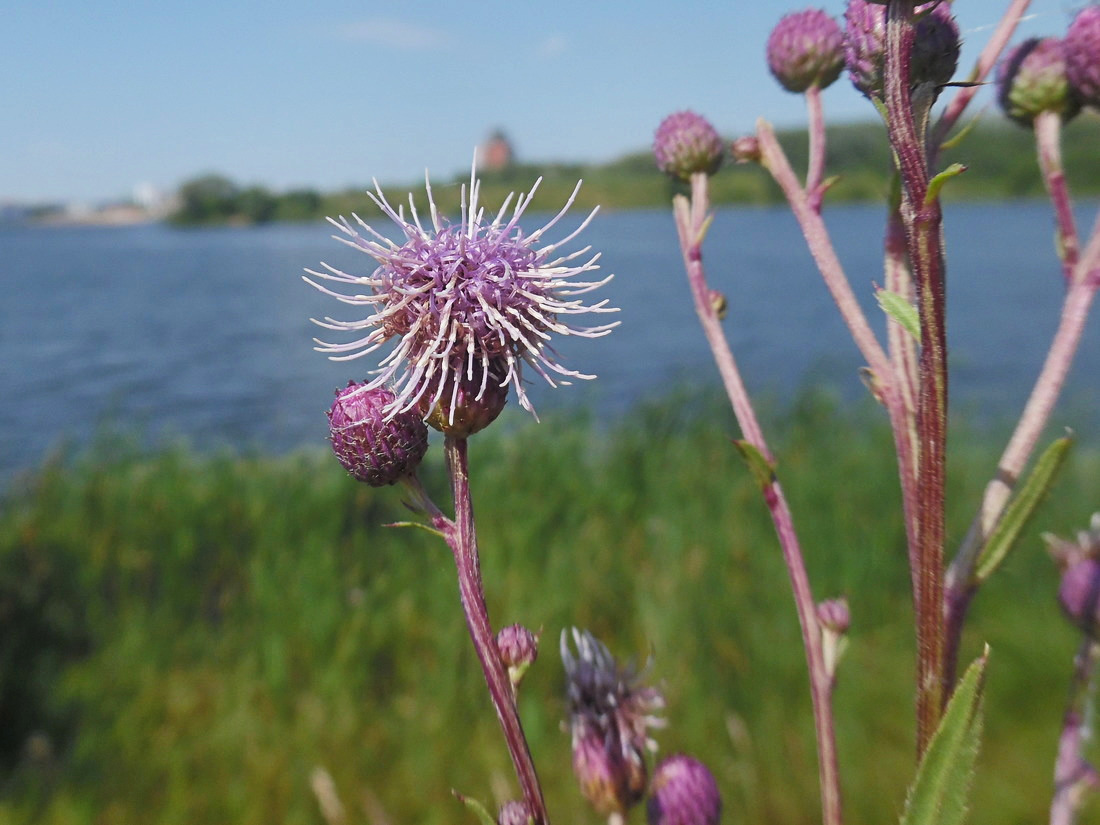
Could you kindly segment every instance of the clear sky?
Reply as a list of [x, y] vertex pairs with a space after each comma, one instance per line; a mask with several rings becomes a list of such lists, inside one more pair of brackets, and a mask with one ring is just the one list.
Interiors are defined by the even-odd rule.
[[[427, 169], [447, 177], [468, 165], [475, 145], [497, 126], [507, 133], [523, 161], [602, 161], [647, 146], [661, 117], [687, 107], [706, 115], [726, 135], [748, 132], [759, 115], [781, 126], [802, 123], [802, 98], [781, 91], [767, 71], [763, 54], [768, 32], [783, 13], [807, 6], [745, 0], [604, 2], [592, 0], [442, 2], [438, 0], [294, 2], [283, 0], [191, 0], [184, 2], [89, 0], [0, 0], [0, 106], [0, 200], [93, 200], [126, 196], [142, 181], [168, 190], [201, 172], [218, 171], [243, 184], [260, 183], [274, 188], [363, 186], [371, 179], [412, 183]], [[1007, 0], [958, 0], [954, 8], [967, 43], [959, 74], [967, 72]], [[1036, 0], [1017, 37], [1063, 33], [1074, 11], [1086, 0]], [[825, 93], [826, 114], [836, 121], [873, 116], [867, 104], [843, 78]], [[845, 0], [827, 0], [817, 5], [840, 16]]]

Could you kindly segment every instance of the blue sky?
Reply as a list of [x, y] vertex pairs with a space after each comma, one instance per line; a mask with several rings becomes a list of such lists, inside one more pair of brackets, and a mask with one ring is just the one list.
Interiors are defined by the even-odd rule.
[[[806, 5], [733, 0], [609, 3], [598, 0], [545, 2], [324, 2], [193, 0], [187, 3], [0, 0], [0, 74], [5, 82], [0, 137], [0, 200], [95, 200], [127, 196], [142, 181], [167, 189], [201, 172], [219, 171], [242, 183], [261, 183], [274, 188], [364, 186], [370, 181], [413, 182], [427, 169], [448, 176], [468, 166], [474, 147], [494, 126], [505, 129], [523, 160], [605, 160], [647, 146], [657, 122], [669, 112], [688, 107], [705, 114], [726, 135], [748, 132], [759, 115], [781, 126], [802, 123], [802, 98], [782, 92], [767, 72], [762, 51], [769, 31], [782, 14]], [[967, 71], [1007, 0], [958, 0], [955, 11], [968, 44], [960, 72]], [[1063, 33], [1073, 11], [1085, 0], [1035, 0], [1018, 37]], [[836, 121], [872, 116], [868, 106], [843, 78], [825, 93], [826, 114]], [[840, 16], [844, 0], [828, 0], [817, 5]]]

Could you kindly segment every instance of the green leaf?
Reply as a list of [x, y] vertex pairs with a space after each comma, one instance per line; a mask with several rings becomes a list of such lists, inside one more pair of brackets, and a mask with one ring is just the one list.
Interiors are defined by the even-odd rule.
[[776, 467], [774, 462], [770, 461], [754, 446], [746, 440], [734, 440], [734, 444], [745, 460], [761, 488], [765, 488], [775, 481], [775, 473]]
[[916, 776], [907, 796], [905, 810], [900, 821], [901, 825], [961, 825], [967, 810], [967, 800], [979, 746], [982, 725], [984, 674], [989, 655], [988, 645], [982, 656], [970, 665], [957, 687], [918, 767]]
[[982, 549], [975, 567], [974, 582], [980, 583], [989, 577], [1001, 564], [1018, 539], [1021, 532], [1051, 486], [1072, 445], [1072, 438], [1068, 435], [1053, 442], [1041, 455], [1035, 466], [1006, 509]]
[[483, 825], [497, 825], [495, 818], [490, 815], [483, 804], [471, 797], [467, 797], [452, 789], [452, 794], [460, 801], [464, 803], [467, 807], [475, 813]]
[[413, 528], [418, 528], [441, 538], [446, 539], [444, 533], [433, 527], [419, 522], [407, 521], [389, 523], [383, 526], [394, 528], [406, 527]]
[[879, 288], [875, 294], [881, 308], [892, 318], [897, 322], [919, 343], [920, 337], [919, 315], [917, 309], [910, 301], [900, 294]]
[[[979, 124], [980, 117], [975, 117], [953, 136], [944, 141], [940, 147], [941, 151], [945, 151], [954, 148], [962, 142], [975, 128]], [[960, 85], [974, 85], [965, 83]]]
[[943, 171], [935, 175], [930, 182], [924, 199], [925, 205], [929, 205], [937, 199], [942, 188], [949, 179], [958, 175], [966, 171], [967, 167], [959, 163], [953, 163]]

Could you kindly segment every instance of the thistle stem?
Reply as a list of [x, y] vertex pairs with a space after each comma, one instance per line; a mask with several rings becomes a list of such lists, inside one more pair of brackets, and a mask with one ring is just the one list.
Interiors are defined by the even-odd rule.
[[1088, 720], [1091, 714], [1095, 688], [1095, 676], [1100, 657], [1100, 644], [1087, 636], [1080, 646], [1074, 660], [1074, 668], [1066, 711], [1063, 717], [1063, 728], [1060, 736], [1054, 774], [1054, 790], [1050, 812], [1050, 825], [1075, 825], [1086, 790], [1096, 790], [1100, 783], [1100, 778], [1083, 756], [1090, 736]]
[[[790, 579], [809, 671], [811, 694], [817, 739], [823, 818], [824, 825], [842, 825], [842, 802], [834, 723], [831, 704], [833, 679], [826, 666], [821, 631], [812, 592], [789, 506], [778, 480], [774, 476], [762, 486], [762, 492], [774, 524]], [[709, 220], [708, 178], [704, 173], [692, 175], [692, 201], [680, 196], [674, 201], [674, 212], [684, 263], [696, 310], [744, 438], [768, 460], [772, 458], [710, 296], [702, 260], [702, 243]]]
[[549, 820], [537, 774], [522, 727], [509, 679], [499, 654], [484, 598], [468, 473], [467, 439], [448, 436], [445, 440], [445, 453], [450, 474], [455, 510], [455, 520], [444, 533], [453, 552], [457, 570], [460, 597], [468, 629], [482, 668], [492, 702], [496, 711], [525, 801], [536, 825], [548, 825]]
[[826, 135], [821, 97], [821, 90], [816, 83], [805, 91], [808, 119], [808, 165], [805, 189], [810, 207], [813, 211], [820, 214], [825, 190], [823, 185], [825, 161]]
[[914, 0], [890, 0], [887, 9], [886, 40], [884, 75], [888, 133], [902, 181], [901, 211], [915, 282], [921, 333], [917, 427], [919, 445], [917, 483], [916, 534], [917, 541], [914, 603], [917, 628], [917, 753], [922, 756], [939, 722], [945, 697], [943, 678], [944, 624], [943, 591], [944, 501], [946, 454], [947, 383], [944, 266], [941, 208], [937, 198], [928, 199], [929, 173], [925, 135], [918, 129], [910, 91], [910, 59], [914, 35], [912, 23]]

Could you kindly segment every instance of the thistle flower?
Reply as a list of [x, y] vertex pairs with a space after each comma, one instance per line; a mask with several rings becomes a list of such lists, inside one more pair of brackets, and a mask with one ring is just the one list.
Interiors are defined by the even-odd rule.
[[1081, 102], [1069, 84], [1063, 42], [1056, 38], [1031, 38], [1019, 44], [1007, 53], [999, 65], [997, 77], [998, 100], [1007, 117], [1022, 125], [1030, 126], [1038, 114], [1047, 111], [1058, 113], [1067, 122], [1079, 112]]
[[681, 111], [668, 116], [661, 122], [656, 130], [653, 147], [656, 162], [660, 171], [683, 180], [689, 180], [692, 174], [700, 172], [710, 175], [715, 173], [721, 165], [724, 152], [723, 142], [715, 129], [705, 118], [691, 111]]
[[345, 303], [369, 308], [368, 317], [349, 321], [313, 319], [320, 326], [337, 332], [367, 333], [348, 343], [316, 343], [336, 361], [363, 356], [393, 342], [366, 389], [391, 384], [396, 397], [384, 408], [387, 418], [416, 408], [427, 419], [439, 408], [441, 421], [452, 424], [463, 415], [462, 406], [481, 403], [501, 388], [514, 387], [521, 406], [534, 412], [523, 385], [525, 365], [554, 386], [592, 377], [562, 366], [551, 345], [553, 334], [595, 338], [609, 333], [616, 323], [588, 327], [574, 326], [565, 319], [578, 314], [615, 312], [606, 300], [587, 305], [578, 297], [608, 283], [612, 275], [597, 281], [578, 278], [598, 269], [599, 253], [582, 261], [590, 246], [563, 255], [557, 251], [587, 227], [596, 209], [572, 232], [559, 242], [538, 246], [544, 234], [561, 220], [575, 199], [580, 182], [563, 209], [542, 228], [527, 234], [519, 220], [530, 204], [541, 178], [510, 208], [514, 195], [509, 195], [491, 222], [479, 202], [480, 184], [473, 169], [469, 185], [462, 188], [461, 220], [453, 225], [440, 215], [426, 177], [426, 189], [430, 221], [423, 223], [409, 194], [410, 219], [388, 202], [376, 180], [371, 199], [405, 236], [400, 244], [388, 239], [359, 218], [330, 220], [345, 237], [335, 237], [372, 257], [378, 264], [370, 275], [352, 275], [322, 263], [323, 271], [306, 270], [311, 275], [356, 291], [352, 295], [332, 290], [307, 277], [309, 284]]
[[1066, 72], [1070, 84], [1084, 104], [1100, 108], [1100, 6], [1092, 5], [1081, 10], [1070, 25], [1064, 41]]
[[842, 31], [834, 19], [821, 9], [808, 9], [783, 16], [772, 31], [767, 42], [766, 55], [769, 69], [783, 87], [788, 91], [801, 93], [813, 86], [824, 89], [835, 81], [844, 65], [844, 40]]
[[654, 715], [665, 705], [660, 691], [641, 683], [642, 675], [631, 666], [621, 666], [602, 643], [586, 631], [573, 629], [572, 636], [577, 652], [576, 657], [570, 652], [567, 633], [563, 632], [561, 639], [561, 655], [566, 672], [574, 771], [584, 794], [599, 814], [624, 813], [643, 797], [648, 775], [643, 752], [657, 747], [648, 734], [648, 728], [663, 725], [663, 720]]
[[386, 418], [384, 410], [393, 403], [395, 395], [386, 388], [370, 388], [352, 381], [342, 390], [337, 390], [335, 401], [328, 413], [332, 448], [341, 465], [356, 479], [377, 487], [393, 484], [416, 469], [425, 454], [428, 445], [426, 425], [415, 415], [407, 412]]
[[721, 798], [714, 777], [705, 765], [692, 757], [682, 754], [678, 754], [666, 758], [659, 764], [654, 773], [651, 795], [647, 805], [647, 818], [649, 825], [718, 825], [721, 811]]
[[[868, 0], [848, 0], [845, 15], [845, 60], [853, 85], [867, 97], [882, 98], [884, 85], [883, 71], [885, 56], [886, 14], [885, 6]], [[956, 68], [960, 49], [958, 28], [947, 3], [926, 3], [917, 6], [913, 48], [910, 65], [910, 81], [912, 86], [928, 83], [938, 87], [949, 82]]]

